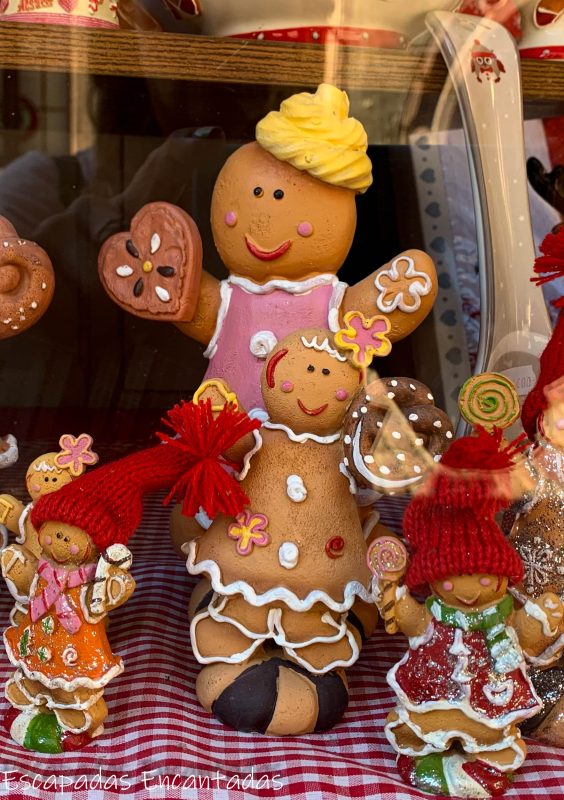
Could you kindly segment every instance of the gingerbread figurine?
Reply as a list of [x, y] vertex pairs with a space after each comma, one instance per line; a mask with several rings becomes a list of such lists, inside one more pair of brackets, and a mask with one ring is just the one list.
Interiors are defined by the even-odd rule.
[[[228, 449], [260, 424], [243, 414], [228, 409], [214, 421], [210, 407], [190, 405], [186, 414], [181, 406], [173, 408], [165, 421], [175, 434], [170, 440], [78, 477], [55, 492], [40, 497], [34, 504], [29, 518], [37, 536], [36, 568], [30, 580], [29, 573], [11, 571], [8, 582], [12, 591], [26, 600], [17, 620], [3, 633], [6, 650], [15, 671], [6, 684], [6, 696], [14, 709], [8, 717], [13, 738], [28, 749], [53, 753], [80, 748], [101, 734], [108, 711], [103, 695], [107, 683], [123, 671], [122, 659], [112, 653], [106, 634], [105, 618], [109, 612], [127, 602], [136, 585], [129, 571], [133, 560], [126, 545], [139, 524], [143, 513], [142, 498], [147, 492], [169, 489], [184, 498], [188, 513], [195, 513], [193, 498], [200, 495], [203, 459], [220, 489], [209, 506], [210, 513], [239, 514], [248, 499], [225, 468], [229, 464], [219, 458], [220, 450]], [[83, 464], [72, 446], [58, 461], [77, 474]]]
[[[431, 794], [480, 798], [499, 795], [508, 787], [514, 771], [522, 765], [527, 751], [517, 724], [536, 715], [542, 706], [527, 673], [526, 656], [551, 645], [559, 633], [543, 624], [547, 612], [563, 619], [564, 605], [557, 595], [549, 592], [517, 610], [508, 589], [523, 578], [523, 564], [496, 524], [495, 515], [509, 500], [511, 484], [508, 473], [513, 463], [511, 446], [500, 449], [501, 431], [490, 434], [478, 427], [477, 435], [455, 441], [442, 459], [441, 464], [411, 502], [405, 514], [403, 532], [411, 552], [410, 559], [401, 547], [368, 554], [381, 589], [378, 600], [383, 612], [409, 639], [410, 648], [402, 660], [388, 672], [388, 682], [396, 695], [397, 707], [387, 718], [386, 735], [398, 755], [398, 769], [407, 783]], [[432, 593], [422, 605], [410, 593], [429, 586]], [[394, 586], [394, 600], [382, 608], [384, 584], [390, 599], [390, 584]]]
[[[407, 250], [373, 273], [351, 288], [336, 277], [351, 247], [356, 227], [356, 194], [365, 192], [372, 182], [372, 166], [367, 154], [367, 135], [361, 123], [350, 116], [348, 96], [334, 86], [322, 84], [314, 94], [300, 93], [289, 98], [257, 124], [256, 141], [242, 146], [230, 157], [219, 174], [212, 196], [211, 221], [216, 248], [229, 272], [227, 280], [219, 281], [201, 268], [201, 243], [187, 214], [162, 202], [142, 208], [133, 220], [130, 231], [110, 237], [100, 252], [99, 267], [102, 283], [112, 299], [129, 312], [154, 319], [173, 320], [184, 333], [205, 345], [209, 366], [205, 378], [224, 379], [251, 415], [257, 408], [265, 414], [259, 380], [265, 361], [278, 342], [297, 328], [322, 327], [336, 332], [344, 325], [346, 313], [363, 312], [365, 319], [381, 316], [381, 327], [391, 344], [416, 330], [431, 309], [438, 289], [433, 261], [420, 250]], [[191, 528], [185, 538], [198, 532]]]
[[[515, 590], [516, 598], [526, 605], [546, 592], [552, 592], [564, 601], [564, 535], [562, 529], [564, 517], [564, 368], [562, 360], [562, 349], [564, 345], [564, 316], [561, 310], [554, 331], [540, 359], [540, 372], [535, 386], [525, 400], [521, 417], [526, 432], [534, 443], [528, 452], [527, 465], [531, 487], [517, 507], [517, 515], [510, 534], [510, 540], [523, 559], [525, 570], [524, 579]], [[532, 653], [529, 658], [531, 678], [544, 705], [542, 713], [527, 724], [526, 732], [549, 743], [564, 747], [564, 630], [559, 619], [548, 610], [543, 620], [547, 630], [560, 630], [560, 636], [544, 650]], [[541, 284], [562, 275], [564, 251], [564, 230], [546, 236], [541, 246], [542, 255], [535, 262], [536, 283]], [[557, 308], [564, 308], [564, 297], [553, 302]]]
[[[43, 454], [34, 460], [27, 469], [25, 482], [31, 501], [26, 505], [13, 496], [5, 494], [0, 495], [0, 523], [4, 528], [7, 547], [3, 549], [0, 558], [2, 574], [16, 601], [11, 618], [15, 620], [25, 611], [26, 595], [20, 595], [16, 589], [16, 583], [22, 582], [29, 583], [35, 573], [41, 549], [36, 531], [31, 521], [31, 512], [35, 503], [39, 498], [58, 490], [83, 473], [86, 468], [97, 463], [99, 457], [92, 450], [93, 438], [84, 432], [77, 437], [65, 433], [59, 440], [60, 451]], [[7, 532], [16, 534], [15, 543], [7, 544]]]

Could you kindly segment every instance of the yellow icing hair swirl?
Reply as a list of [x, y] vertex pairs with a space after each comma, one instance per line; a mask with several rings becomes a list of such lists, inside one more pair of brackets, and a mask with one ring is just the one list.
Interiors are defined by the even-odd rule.
[[467, 380], [461, 390], [459, 397], [459, 408], [465, 420], [473, 425], [481, 425], [488, 430], [492, 430], [494, 426], [503, 429], [510, 427], [518, 418], [520, 414], [520, 403], [516, 388], [512, 381], [505, 376], [497, 373], [481, 373]]
[[275, 157], [327, 183], [362, 193], [372, 184], [372, 164], [367, 155], [367, 135], [362, 123], [349, 116], [349, 100], [346, 93], [329, 84], [321, 84], [314, 94], [304, 92], [294, 95], [283, 101], [279, 111], [273, 111], [257, 124], [256, 139], [261, 146]]

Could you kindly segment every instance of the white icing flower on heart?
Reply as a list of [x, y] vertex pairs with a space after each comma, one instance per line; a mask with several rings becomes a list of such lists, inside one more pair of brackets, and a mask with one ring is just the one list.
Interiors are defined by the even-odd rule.
[[287, 495], [293, 502], [298, 503], [305, 501], [308, 493], [303, 481], [302, 477], [292, 474], [287, 479]]

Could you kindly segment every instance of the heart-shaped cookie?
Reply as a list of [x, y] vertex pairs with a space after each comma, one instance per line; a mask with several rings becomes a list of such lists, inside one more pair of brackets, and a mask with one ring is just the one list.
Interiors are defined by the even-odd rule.
[[12, 225], [6, 218], [0, 217], [0, 339], [8, 338], [18, 334], [35, 324], [47, 309], [54, 293], [55, 278], [51, 262], [46, 252], [35, 243], [21, 239]]
[[106, 291], [118, 305], [139, 317], [177, 322], [190, 322], [196, 310], [202, 267], [202, 243], [196, 224], [186, 212], [174, 205], [163, 202], [154, 202], [143, 207], [133, 218], [130, 231], [114, 235], [105, 242], [100, 252], [98, 262], [100, 278]]

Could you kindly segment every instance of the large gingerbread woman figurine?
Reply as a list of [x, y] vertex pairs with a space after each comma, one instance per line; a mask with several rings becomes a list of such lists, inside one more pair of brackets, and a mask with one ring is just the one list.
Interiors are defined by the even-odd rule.
[[[263, 401], [269, 417], [262, 428], [238, 442], [236, 454], [243, 467], [238, 476], [249, 503], [236, 518], [225, 515], [216, 516], [205, 532], [185, 545], [188, 572], [206, 577], [193, 594], [190, 608], [192, 649], [203, 667], [197, 681], [197, 692], [202, 705], [232, 727], [276, 735], [293, 735], [326, 729], [338, 722], [347, 707], [348, 695], [344, 669], [355, 663], [364, 639], [372, 630], [376, 621], [372, 600], [364, 534], [373, 533], [375, 520], [368, 518], [363, 529], [342, 443], [343, 424], [348, 405], [359, 402], [356, 424], [369, 415], [361, 365], [366, 362], [361, 336], [319, 328], [295, 331], [277, 344], [266, 360], [261, 381]], [[211, 401], [215, 410], [239, 400], [222, 381], [207, 381], [196, 394], [194, 402]], [[402, 414], [403, 426], [392, 425], [396, 436], [401, 426], [403, 442], [398, 445], [411, 452], [417, 435]], [[385, 346], [376, 321], [373, 325], [371, 342], [376, 347]], [[352, 435], [355, 431], [354, 418], [348, 425]], [[410, 475], [417, 477], [410, 462]]]
[[[410, 560], [397, 542], [387, 548], [388, 558], [375, 559], [380, 592], [378, 604], [394, 595], [382, 610], [384, 618], [409, 637], [409, 651], [388, 673], [388, 682], [396, 695], [397, 707], [388, 717], [385, 732], [398, 757], [398, 768], [406, 782], [432, 794], [480, 798], [499, 795], [509, 787], [513, 772], [523, 763], [527, 751], [517, 724], [536, 715], [543, 706], [527, 673], [526, 659], [549, 647], [558, 636], [557, 626], [548, 627], [543, 623], [548, 612], [563, 620], [564, 603], [550, 591], [517, 609], [509, 589], [523, 578], [523, 564], [496, 524], [495, 515], [507, 503], [512, 491], [509, 470], [513, 467], [510, 446], [500, 449], [501, 430], [489, 434], [481, 427], [476, 435], [455, 441], [442, 459], [441, 466], [413, 499], [405, 514], [403, 532], [412, 554]], [[424, 604], [419, 603], [410, 592], [428, 587], [432, 592]], [[378, 539], [369, 552], [369, 560], [378, 555]]]
[[99, 264], [101, 280], [109, 295], [127, 311], [148, 318], [174, 321], [182, 331], [207, 347], [205, 354], [210, 361], [206, 377], [225, 380], [248, 411], [263, 407], [259, 377], [266, 358], [280, 340], [298, 328], [316, 326], [338, 331], [347, 311], [358, 310], [370, 318], [377, 314], [387, 319], [391, 343], [413, 332], [430, 311], [436, 295], [436, 272], [431, 259], [419, 250], [407, 250], [351, 288], [336, 277], [351, 247], [356, 225], [355, 195], [366, 191], [372, 182], [372, 166], [367, 154], [367, 135], [361, 123], [349, 115], [348, 95], [331, 85], [322, 84], [314, 94], [302, 93], [292, 96], [257, 124], [256, 141], [242, 146], [230, 157], [219, 174], [212, 196], [211, 219], [214, 241], [230, 277], [221, 282], [201, 269], [201, 243], [195, 224], [184, 211], [164, 203], [152, 203], [137, 212], [129, 232], [112, 236], [101, 249]]

